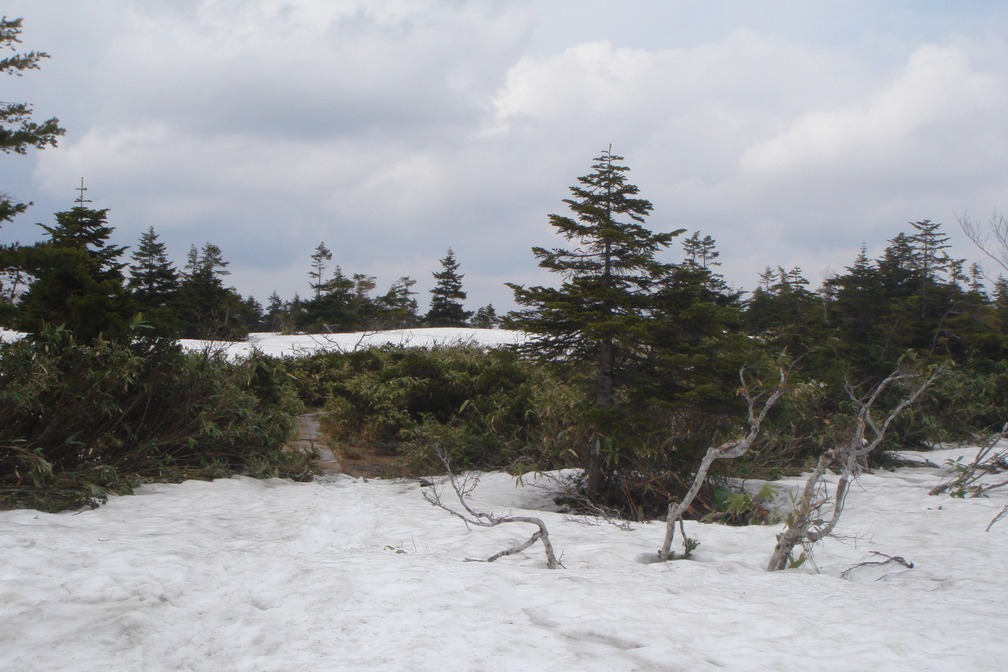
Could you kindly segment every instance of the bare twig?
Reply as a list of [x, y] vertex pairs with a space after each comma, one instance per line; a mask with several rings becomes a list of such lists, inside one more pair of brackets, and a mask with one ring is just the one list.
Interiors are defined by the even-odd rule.
[[[965, 213], [961, 216], [956, 217], [965, 234], [980, 250], [1008, 272], [1008, 218], [995, 212], [987, 223], [986, 228], [976, 221], [969, 218]], [[992, 243], [991, 236], [995, 239]]]
[[494, 527], [506, 523], [525, 523], [534, 525], [538, 528], [527, 541], [490, 556], [484, 562], [493, 562], [497, 559], [522, 552], [541, 540], [543, 545], [548, 569], [555, 569], [559, 565], [544, 522], [540, 518], [529, 516], [498, 515], [473, 509], [467, 500], [468, 496], [477, 485], [479, 479], [471, 475], [463, 475], [461, 480], [453, 473], [448, 459], [442, 450], [438, 449], [434, 452], [447, 471], [447, 480], [463, 510], [459, 511], [448, 506], [441, 498], [442, 483], [432, 485], [423, 489], [423, 496], [430, 503], [461, 519], [467, 526]]
[[841, 578], [848, 578], [852, 571], [859, 568], [869, 566], [883, 566], [892, 563], [898, 564], [909, 569], [914, 569], [914, 563], [900, 556], [892, 556], [876, 551], [871, 551], [872, 555], [886, 558], [885, 560], [879, 561], [867, 561], [859, 563], [847, 569], [841, 574]]

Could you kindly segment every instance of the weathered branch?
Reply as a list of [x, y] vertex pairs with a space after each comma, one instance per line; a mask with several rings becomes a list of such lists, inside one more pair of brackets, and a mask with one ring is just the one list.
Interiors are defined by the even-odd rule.
[[[860, 406], [847, 439], [831, 448], [821, 455], [786, 519], [785, 529], [779, 535], [768, 565], [769, 572], [785, 569], [791, 564], [794, 548], [800, 544], [807, 548], [832, 534], [843, 510], [850, 483], [860, 475], [863, 459], [881, 444], [890, 425], [904, 410], [917, 400], [944, 370], [940, 366], [925, 378], [918, 374], [896, 370], [874, 388], [867, 398], [858, 400], [852, 387], [848, 386], [848, 393]], [[873, 414], [873, 408], [881, 393], [892, 384], [914, 379], [919, 382], [902, 401], [886, 415], [880, 425]], [[837, 471], [838, 479], [831, 498], [825, 477], [830, 468]], [[832, 512], [823, 511], [832, 500]]]
[[862, 567], [873, 566], [883, 566], [892, 563], [898, 564], [908, 569], [914, 569], [914, 563], [900, 556], [891, 556], [887, 554], [876, 551], [871, 551], [871, 555], [886, 558], [885, 560], [879, 561], [865, 561], [857, 564], [847, 569], [841, 573], [841, 578], [848, 578], [854, 570]]
[[936, 486], [929, 492], [930, 496], [948, 492], [957, 497], [964, 497], [968, 495], [976, 497], [985, 495], [990, 490], [1008, 485], [1008, 479], [997, 483], [981, 483], [980, 480], [986, 475], [1002, 471], [1008, 468], [1008, 447], [997, 448], [1001, 441], [1008, 438], [1008, 423], [999, 432], [993, 433], [979, 446], [978, 452], [970, 464], [953, 463], [958, 472], [955, 477]]
[[[746, 453], [759, 434], [760, 425], [769, 411], [783, 394], [787, 378], [787, 372], [781, 368], [779, 384], [765, 398], [761, 408], [757, 413], [756, 404], [762, 395], [752, 396], [745, 379], [745, 368], [738, 373], [741, 383], [740, 394], [747, 400], [749, 432], [744, 436], [732, 439], [718, 446], [710, 448], [702, 459], [690, 488], [681, 501], [670, 501], [666, 522], [666, 531], [662, 546], [658, 552], [659, 560], [664, 561], [670, 560], [676, 522], [681, 522], [683, 514], [687, 511], [702, 486], [710, 468], [715, 461], [721, 459], [735, 459]], [[688, 542], [683, 533], [684, 548], [688, 548]]]
[[499, 558], [519, 553], [529, 548], [538, 541], [542, 541], [548, 569], [556, 569], [559, 564], [554, 552], [545, 523], [540, 518], [529, 516], [496, 515], [492, 513], [475, 510], [466, 500], [479, 480], [467, 475], [460, 481], [451, 468], [448, 458], [442, 450], [438, 449], [434, 452], [446, 470], [447, 480], [464, 511], [459, 511], [448, 506], [441, 500], [441, 487], [444, 483], [431, 485], [423, 488], [423, 496], [430, 503], [461, 519], [467, 526], [492, 527], [507, 523], [525, 523], [534, 525], [538, 528], [527, 541], [490, 556], [484, 562], [493, 562]]
[[[967, 236], [980, 250], [1008, 272], [1008, 219], [994, 212], [988, 223], [986, 232], [983, 226], [970, 218], [964, 213], [961, 217], [956, 217], [962, 229]], [[995, 240], [992, 245], [990, 238], [991, 234]]]

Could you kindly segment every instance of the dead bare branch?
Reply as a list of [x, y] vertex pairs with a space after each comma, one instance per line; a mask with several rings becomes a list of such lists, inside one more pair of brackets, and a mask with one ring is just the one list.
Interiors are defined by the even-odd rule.
[[493, 562], [497, 559], [522, 552], [539, 541], [543, 544], [548, 569], [556, 569], [559, 564], [554, 552], [545, 523], [540, 518], [528, 516], [499, 515], [474, 509], [466, 500], [478, 483], [478, 477], [472, 474], [464, 474], [460, 480], [453, 472], [449, 460], [439, 447], [434, 453], [447, 471], [446, 479], [463, 510], [456, 510], [444, 503], [441, 497], [444, 481], [430, 485], [422, 490], [424, 498], [430, 503], [461, 519], [467, 526], [492, 527], [507, 523], [523, 523], [535, 525], [537, 529], [528, 540], [511, 548], [499, 552], [487, 558], [484, 562]]
[[956, 216], [961, 228], [967, 236], [980, 250], [1008, 272], [1008, 219], [1004, 216], [994, 212], [985, 227], [978, 222], [969, 218], [965, 213], [961, 216]]
[[[865, 458], [881, 444], [890, 425], [904, 410], [916, 401], [945, 370], [939, 366], [926, 376], [915, 372], [898, 369], [876, 386], [866, 398], [858, 399], [853, 388], [848, 386], [848, 394], [860, 406], [847, 439], [839, 443], [822, 454], [785, 520], [785, 528], [777, 537], [777, 542], [768, 564], [768, 571], [783, 570], [794, 564], [793, 553], [796, 546], [801, 545], [806, 549], [805, 558], [812, 546], [833, 533], [844, 507], [850, 485], [860, 475]], [[873, 412], [874, 405], [884, 390], [896, 383], [904, 384], [916, 381], [908, 395], [887, 414], [882, 422], [878, 422]], [[839, 476], [831, 497], [825, 475], [832, 469], [836, 470]]]
[[[783, 394], [787, 380], [787, 371], [783, 368], [779, 370], [780, 379], [778, 385], [767, 393], [753, 395], [748, 387], [744, 368], [738, 372], [741, 384], [739, 393], [747, 400], [749, 430], [746, 436], [734, 438], [715, 447], [711, 447], [703, 457], [689, 489], [681, 501], [670, 501], [666, 522], [666, 530], [664, 539], [658, 555], [660, 561], [668, 561], [672, 556], [671, 547], [675, 534], [675, 526], [678, 521], [682, 531], [684, 550], [688, 553], [697, 542], [687, 539], [682, 522], [682, 518], [701, 488], [710, 468], [715, 461], [721, 459], [735, 459], [746, 453], [758, 436], [760, 425], [769, 411]], [[762, 399], [763, 403], [759, 411], [755, 411], [757, 404]]]
[[900, 556], [892, 556], [876, 551], [871, 551], [872, 555], [886, 558], [885, 560], [879, 561], [865, 561], [857, 564], [847, 569], [841, 574], [841, 578], [847, 579], [851, 572], [859, 568], [869, 566], [883, 566], [892, 563], [898, 564], [908, 569], [914, 569], [914, 563]]

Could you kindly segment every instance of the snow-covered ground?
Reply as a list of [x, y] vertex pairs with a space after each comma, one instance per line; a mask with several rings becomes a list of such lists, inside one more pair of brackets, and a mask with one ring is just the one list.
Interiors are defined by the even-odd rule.
[[[735, 528], [687, 522], [687, 532], [701, 541], [694, 560], [648, 564], [661, 542], [662, 524], [637, 524], [628, 532], [611, 525], [590, 525], [551, 510], [549, 490], [496, 474], [485, 474], [472, 499], [477, 507], [542, 516], [566, 569], [546, 570], [540, 546], [490, 564], [464, 560], [489, 556], [532, 533], [524, 524], [472, 530], [424, 500], [418, 481], [367, 481], [338, 476], [307, 483], [242, 478], [142, 487], [136, 496], [115, 497], [98, 510], [53, 514], [24, 510], [0, 512], [0, 669], [7, 671], [94, 670], [437, 670], [687, 670], [1002, 670], [1008, 668], [1008, 584], [1003, 573], [1008, 550], [1008, 520], [984, 531], [1007, 497], [963, 500], [926, 494], [949, 470], [926, 467], [865, 475], [851, 493], [837, 534], [816, 553], [819, 574], [810, 567], [779, 573], [764, 571], [778, 527]], [[915, 566], [861, 567], [842, 579], [843, 570], [874, 557], [870, 551], [902, 556]], [[939, 464], [956, 451], [926, 455]], [[797, 479], [784, 479], [781, 487], [796, 488]]]
[[[549, 572], [539, 546], [490, 564], [464, 560], [487, 557], [531, 535], [527, 524], [468, 530], [462, 522], [425, 502], [418, 481], [367, 481], [332, 475], [309, 483], [241, 478], [141, 487], [135, 496], [114, 497], [100, 509], [51, 514], [28, 510], [0, 512], [0, 671], [9, 672], [139, 670], [250, 671], [410, 670], [452, 671], [807, 670], [1008, 670], [1007, 519], [984, 531], [1008, 500], [1008, 493], [995, 490], [990, 498], [964, 500], [926, 494], [951, 471], [942, 465], [866, 474], [851, 492], [837, 534], [818, 549], [813, 566], [776, 574], [764, 571], [780, 526], [737, 528], [687, 522], [687, 533], [701, 542], [692, 561], [651, 563], [662, 540], [663, 524], [638, 524], [628, 531], [555, 513], [549, 483], [517, 485], [504, 474], [485, 474], [472, 498], [475, 507], [543, 517], [565, 568]], [[237, 356], [254, 347], [275, 356], [387, 342], [417, 346], [469, 341], [492, 345], [521, 338], [514, 332], [448, 329], [361, 335], [284, 337], [261, 333], [227, 351]], [[873, 550], [913, 562], [913, 569], [894, 564], [846, 569], [876, 559]], [[939, 451], [923, 456], [937, 464], [966, 451]], [[798, 477], [778, 482], [784, 492], [798, 489]]]

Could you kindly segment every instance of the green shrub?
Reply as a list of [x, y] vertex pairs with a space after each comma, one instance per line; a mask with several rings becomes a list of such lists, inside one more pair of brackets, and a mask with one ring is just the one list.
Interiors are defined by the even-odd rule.
[[24, 506], [53, 510], [100, 503], [108, 493], [125, 493], [143, 481], [222, 477], [235, 473], [308, 479], [314, 469], [306, 455], [283, 449], [294, 430], [300, 405], [277, 362], [256, 354], [236, 363], [212, 352], [186, 353], [173, 343], [141, 340], [128, 345], [99, 339], [84, 345], [62, 330], [47, 330], [38, 337], [0, 346], [0, 418], [0, 504], [7, 507]]
[[559, 465], [573, 426], [577, 426], [576, 407], [569, 403], [565, 388], [547, 372], [504, 349], [485, 349], [473, 346], [433, 348], [381, 348], [361, 352], [320, 354], [304, 362], [292, 362], [290, 370], [306, 398], [328, 397], [321, 424], [328, 435], [351, 451], [365, 446], [381, 453], [401, 456], [417, 471], [435, 469], [434, 449], [439, 446], [459, 468], [550, 468]]

